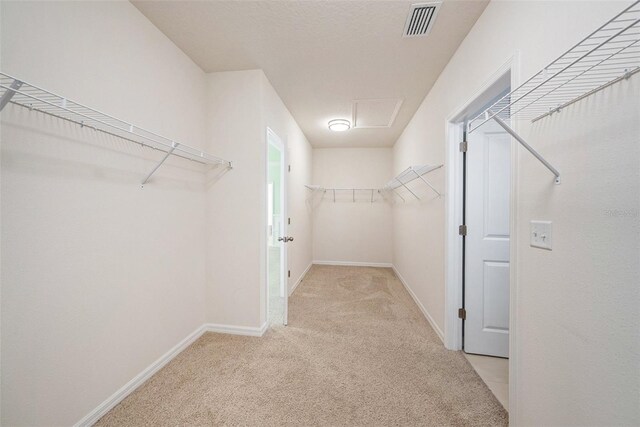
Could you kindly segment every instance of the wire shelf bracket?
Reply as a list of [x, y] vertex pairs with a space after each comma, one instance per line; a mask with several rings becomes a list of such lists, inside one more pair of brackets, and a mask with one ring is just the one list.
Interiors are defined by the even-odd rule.
[[515, 89], [481, 112], [468, 123], [468, 133], [471, 133], [487, 122], [493, 120], [509, 133], [555, 175], [556, 183], [560, 183], [560, 173], [506, 123], [510, 118], [529, 119], [534, 122], [561, 111], [566, 107], [614, 84], [624, 81], [640, 71], [640, 0], [630, 5]]
[[[559, 184], [561, 183], [559, 171], [531, 146], [521, 137], [506, 123], [498, 116], [496, 114], [492, 119], [515, 139], [536, 158], [548, 169], [554, 174], [555, 178], [555, 184]], [[490, 109], [486, 114], [491, 114]]]
[[189, 160], [206, 165], [221, 165], [229, 169], [233, 168], [232, 162], [162, 136], [137, 126], [51, 92], [4, 73], [0, 71], [0, 112], [9, 103], [34, 111], [40, 112], [57, 118], [113, 136], [165, 153], [165, 155], [145, 177], [141, 182], [142, 187], [147, 183], [152, 176], [170, 156], [174, 156]]

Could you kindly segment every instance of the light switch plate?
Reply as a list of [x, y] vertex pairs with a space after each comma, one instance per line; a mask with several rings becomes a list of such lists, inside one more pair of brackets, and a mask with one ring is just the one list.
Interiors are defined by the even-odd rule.
[[552, 250], [552, 221], [544, 221], [532, 220], [530, 223], [530, 246], [543, 249]]

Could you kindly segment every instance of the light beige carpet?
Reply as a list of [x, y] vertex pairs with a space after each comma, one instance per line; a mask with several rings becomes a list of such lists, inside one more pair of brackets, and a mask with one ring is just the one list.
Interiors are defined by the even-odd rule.
[[351, 425], [392, 426], [507, 425], [507, 414], [460, 352], [447, 351], [401, 284], [390, 269], [349, 267], [314, 266], [291, 298], [289, 326], [274, 326], [261, 338], [207, 333], [100, 420], [98, 426], [174, 426], [235, 425], [258, 426], [346, 426]]

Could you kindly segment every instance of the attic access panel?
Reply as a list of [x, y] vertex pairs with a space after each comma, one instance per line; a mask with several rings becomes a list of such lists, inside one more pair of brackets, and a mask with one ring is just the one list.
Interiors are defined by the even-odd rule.
[[362, 99], [352, 101], [352, 121], [354, 129], [373, 128], [390, 128], [393, 124], [398, 113], [403, 103], [403, 99], [392, 98], [390, 99]]

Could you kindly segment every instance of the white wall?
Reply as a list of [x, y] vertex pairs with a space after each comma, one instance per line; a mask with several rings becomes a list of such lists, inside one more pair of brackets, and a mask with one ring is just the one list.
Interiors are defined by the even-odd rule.
[[265, 167], [266, 151], [262, 127], [261, 86], [262, 72], [258, 70], [213, 73], [207, 75], [210, 105], [207, 120], [211, 150], [234, 162], [234, 169], [216, 180], [217, 173], [213, 172], [208, 180], [207, 195], [207, 220], [208, 224], [207, 257], [208, 286], [207, 291], [207, 322], [240, 326], [258, 327], [262, 325], [261, 302], [262, 283], [266, 276], [263, 271], [264, 239], [263, 233], [266, 211], [263, 207], [265, 195]]
[[[2, 310], [2, 253], [1, 235], [2, 229], [2, 190], [1, 192], [2, 184], [2, 151], [0, 148], [0, 425], [2, 422], [2, 417], [3, 413], [2, 408], [2, 365], [1, 361], [2, 349], [2, 326], [1, 328]], [[3, 70], [2, 57], [3, 59], [1, 38], [2, 32], [2, 24], [3, 8], [0, 6], [0, 70]], [[3, 124], [2, 117], [0, 114], [0, 145], [2, 142], [2, 130]]]
[[299, 189], [311, 174], [311, 148], [305, 137], [261, 70], [212, 73], [207, 76], [210, 103], [207, 121], [214, 151], [234, 161], [235, 168], [208, 187], [208, 199], [207, 220], [209, 224], [207, 264], [209, 277], [207, 295], [207, 322], [260, 328], [266, 320], [265, 306], [266, 296], [266, 163], [267, 155], [266, 128], [271, 128], [288, 146], [292, 172], [288, 175], [290, 189], [288, 207], [292, 223], [288, 233], [296, 239], [289, 247], [291, 276], [288, 286], [292, 287], [311, 262], [311, 230], [309, 213], [305, 206], [304, 192]]
[[[310, 201], [313, 211], [313, 259], [317, 262], [338, 262], [376, 264], [390, 264], [392, 260], [392, 234], [391, 205], [385, 201], [380, 194], [374, 193], [374, 203], [370, 202], [372, 195], [368, 192], [357, 192], [354, 204], [352, 192], [336, 192], [336, 202], [334, 203], [332, 193], [320, 194], [313, 197]], [[322, 148], [313, 150], [313, 180], [309, 184], [332, 188], [382, 188], [392, 177], [392, 159], [393, 153], [391, 148]]]
[[[323, 202], [314, 212], [313, 231], [315, 245], [311, 248], [311, 221], [302, 185], [309, 182], [326, 186], [381, 186], [394, 173], [412, 164], [444, 162], [445, 118], [467, 100], [517, 49], [521, 54], [521, 77], [528, 77], [629, 2], [581, 2], [579, 15], [573, 2], [492, 2], [459, 49], [392, 151], [313, 150], [261, 71], [205, 74], [127, 2], [50, 3], [2, 2], [2, 68], [6, 72], [184, 142], [234, 160], [236, 169], [220, 177], [186, 161], [171, 159], [142, 191], [138, 184], [160, 154], [10, 106], [2, 113], [1, 216], [2, 425], [73, 424], [204, 322], [257, 327], [264, 323], [265, 243], [265, 127], [270, 126], [290, 147], [290, 193], [292, 286], [312, 259], [387, 263], [391, 259], [440, 328], [444, 325], [444, 198], [394, 207], [383, 204]], [[521, 152], [518, 215], [520, 236], [526, 236], [530, 219], [554, 220], [554, 251], [543, 252], [529, 248], [524, 239], [518, 243], [518, 322], [516, 329], [518, 362], [512, 373], [519, 385], [513, 401], [512, 422], [519, 424], [638, 424], [638, 328], [639, 224], [638, 76], [594, 96], [531, 129], [521, 125], [522, 133], [564, 173], [562, 186], [550, 186], [548, 172]], [[443, 189], [443, 170], [431, 175], [435, 186]]]
[[[510, 419], [514, 425], [634, 425], [640, 423], [638, 379], [639, 323], [634, 312], [639, 302], [637, 286], [639, 273], [638, 220], [640, 190], [638, 140], [638, 80], [637, 76], [538, 123], [533, 129], [519, 122], [519, 131], [561, 171], [564, 183], [555, 187], [547, 170], [521, 149], [519, 167], [517, 286], [515, 335], [517, 364], [512, 363], [510, 377], [516, 379], [518, 388], [512, 389]], [[520, 51], [520, 81], [524, 80], [625, 7], [630, 2], [491, 2], [451, 60], [394, 148], [394, 167], [397, 172], [409, 162], [445, 162], [445, 124], [448, 116], [460, 108], [515, 52]], [[394, 263], [441, 329], [444, 325], [444, 261], [437, 255], [444, 252], [444, 198], [411, 213], [399, 205], [394, 212]], [[546, 252], [528, 247], [528, 224], [531, 219], [554, 220], [554, 251]]]
[[264, 124], [275, 132], [287, 145], [288, 164], [292, 167], [287, 176], [288, 184], [288, 217], [291, 218], [291, 223], [288, 227], [288, 236], [294, 237], [293, 241], [288, 243], [288, 267], [291, 272], [291, 277], [288, 282], [289, 293], [303, 275], [312, 262], [312, 234], [311, 211], [306, 202], [307, 193], [305, 186], [311, 179], [312, 173], [312, 148], [302, 131], [264, 74], [262, 72], [262, 94], [264, 118]]
[[291, 287], [311, 263], [311, 218], [305, 202], [304, 184], [310, 180], [312, 149], [296, 123], [261, 70], [205, 74], [143, 17], [130, 3], [3, 3], [2, 8], [2, 70], [157, 132], [234, 161], [235, 168], [226, 174], [179, 159], [169, 159], [143, 190], [138, 183], [162, 154], [9, 105], [2, 115], [2, 269], [2, 423], [11, 425], [74, 424], [204, 322], [255, 327], [265, 324], [266, 126], [272, 128], [288, 145], [292, 171], [289, 175], [291, 229], [295, 241], [290, 247]]
[[[599, 93], [533, 126], [528, 140], [548, 156], [561, 173], [562, 184], [557, 187], [550, 183], [548, 172], [534, 159], [522, 152], [520, 164], [520, 184], [518, 264], [518, 323], [516, 328], [519, 418], [522, 424], [555, 425], [640, 425], [640, 321], [637, 313], [640, 297], [640, 75]], [[528, 246], [529, 220], [553, 220], [553, 251], [539, 250]]]
[[[2, 112], [1, 222], [2, 268], [2, 425], [68, 425], [76, 422], [204, 322], [205, 263], [205, 215], [204, 174], [200, 167], [183, 160], [170, 160], [143, 190], [138, 183], [162, 155], [55, 119], [9, 106]], [[205, 148], [205, 74], [180, 51], [128, 2], [2, 2], [2, 70], [182, 142]]]

